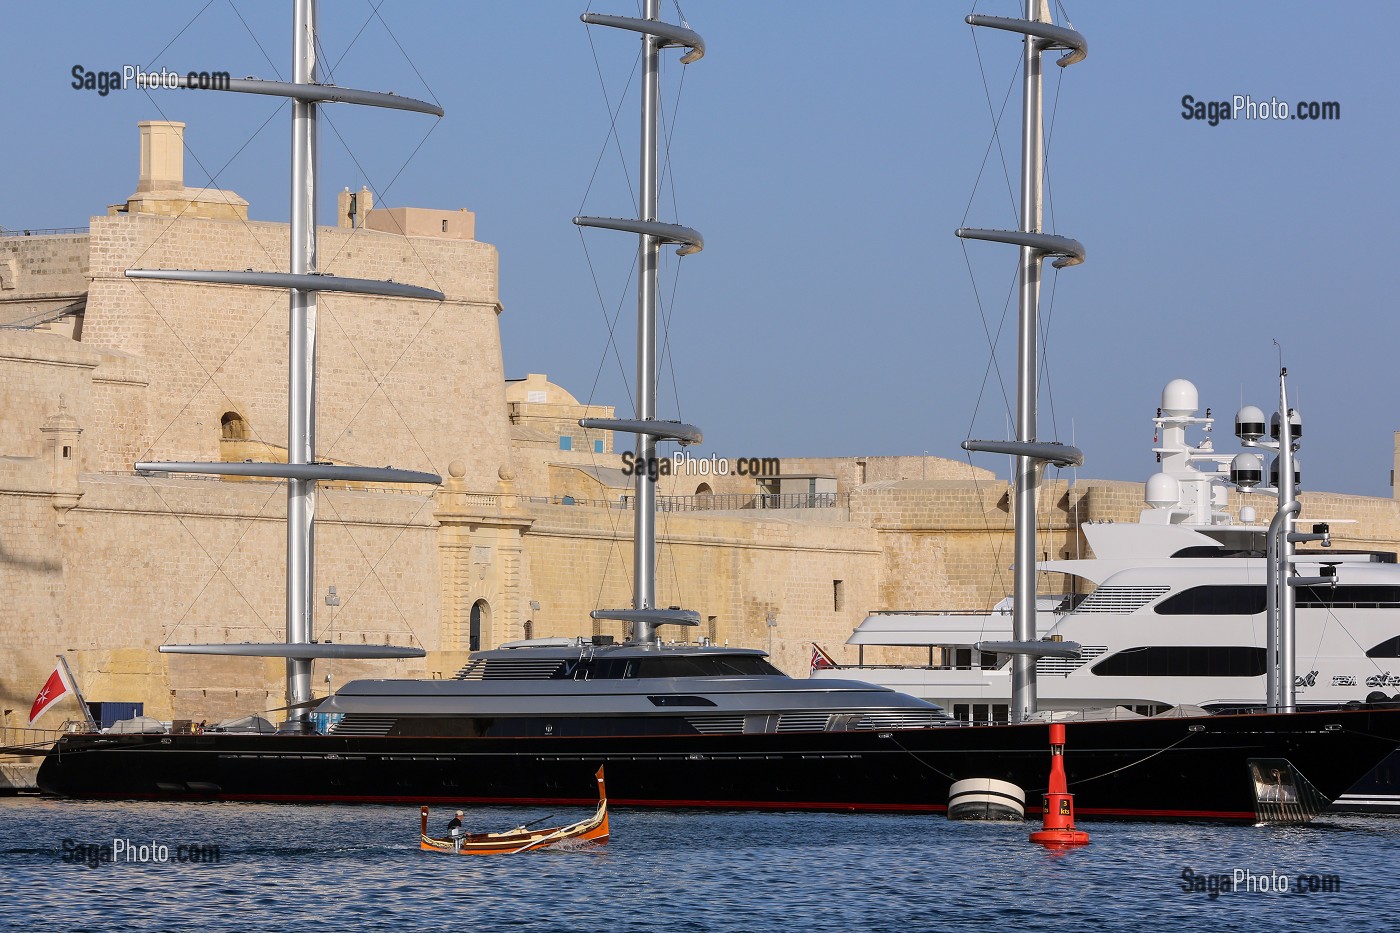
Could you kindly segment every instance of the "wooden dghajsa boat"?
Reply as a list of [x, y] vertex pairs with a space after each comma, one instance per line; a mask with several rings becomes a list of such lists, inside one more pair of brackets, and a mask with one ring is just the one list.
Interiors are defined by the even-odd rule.
[[529, 830], [528, 825], [501, 832], [487, 833], [471, 833], [445, 837], [428, 836], [428, 806], [421, 806], [420, 849], [427, 851], [435, 851], [466, 855], [512, 854], [557, 844], [569, 840], [606, 843], [609, 838], [608, 806], [604, 778], [604, 770], [601, 766], [596, 773], [598, 789], [598, 806], [593, 816], [568, 826]]

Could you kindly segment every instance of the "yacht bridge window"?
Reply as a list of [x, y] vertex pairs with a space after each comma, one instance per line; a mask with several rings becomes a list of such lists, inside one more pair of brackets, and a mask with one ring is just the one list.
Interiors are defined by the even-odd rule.
[[[1263, 585], [1208, 585], [1192, 587], [1169, 597], [1155, 607], [1155, 613], [1167, 615], [1251, 615], [1263, 613], [1266, 607], [1266, 593]], [[1400, 587], [1383, 585], [1354, 585], [1350, 586], [1310, 586], [1295, 588], [1297, 608], [1346, 609], [1400, 609]]]
[[1127, 649], [1108, 656], [1094, 665], [1092, 672], [1098, 676], [1230, 677], [1251, 677], [1264, 675], [1266, 666], [1265, 648], [1249, 646], [1145, 646]]
[[1313, 586], [1296, 588], [1296, 603], [1299, 608], [1392, 609], [1400, 608], [1400, 587], [1381, 585], [1359, 586]]
[[679, 655], [670, 657], [638, 658], [604, 658], [584, 659], [564, 665], [554, 676], [569, 679], [618, 679], [720, 676], [781, 675], [780, 671], [762, 657], [754, 656]]
[[1263, 613], [1266, 607], [1266, 591], [1262, 585], [1207, 585], [1192, 587], [1170, 596], [1155, 607], [1156, 614], [1173, 615], [1251, 615]]

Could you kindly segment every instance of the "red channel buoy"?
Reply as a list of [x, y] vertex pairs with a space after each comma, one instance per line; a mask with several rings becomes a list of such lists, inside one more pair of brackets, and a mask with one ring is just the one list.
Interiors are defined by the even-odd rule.
[[1065, 848], [1089, 844], [1090, 839], [1086, 832], [1075, 829], [1073, 815], [1073, 795], [1068, 793], [1063, 761], [1065, 742], [1065, 727], [1063, 723], [1050, 723], [1051, 767], [1047, 793], [1043, 797], [1043, 829], [1030, 835], [1030, 841], [1051, 848]]

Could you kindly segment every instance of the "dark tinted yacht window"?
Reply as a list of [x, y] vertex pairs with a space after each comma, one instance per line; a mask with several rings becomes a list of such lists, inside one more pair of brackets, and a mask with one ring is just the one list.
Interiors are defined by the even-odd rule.
[[1296, 588], [1297, 607], [1320, 608], [1400, 608], [1400, 587], [1379, 585], [1362, 586], [1316, 586]]
[[677, 655], [652, 658], [603, 658], [580, 661], [555, 676], [570, 679], [615, 679], [711, 676], [782, 675], [780, 671], [762, 657], [743, 655]]
[[1125, 676], [1218, 677], [1258, 676], [1264, 674], [1266, 665], [1265, 650], [1259, 647], [1241, 646], [1148, 646], [1124, 650], [1101, 660], [1091, 670], [1099, 676]]
[[1155, 607], [1155, 613], [1173, 615], [1251, 615], [1265, 612], [1266, 594], [1264, 586], [1240, 585], [1210, 585], [1193, 587], [1168, 597]]
[[781, 674], [776, 668], [759, 656], [679, 656], [638, 659], [629, 663], [627, 677], [681, 677], [704, 676], [765, 675]]
[[1400, 635], [1386, 640], [1366, 651], [1366, 656], [1370, 658], [1400, 658]]

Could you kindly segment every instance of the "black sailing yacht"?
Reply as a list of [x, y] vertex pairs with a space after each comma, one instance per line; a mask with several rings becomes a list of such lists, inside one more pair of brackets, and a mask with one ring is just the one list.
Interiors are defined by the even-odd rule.
[[[462, 802], [591, 804], [596, 771], [605, 765], [613, 806], [782, 808], [945, 811], [950, 785], [965, 778], [994, 778], [1017, 784], [1035, 800], [1048, 781], [1048, 728], [1032, 718], [1034, 656], [1072, 647], [1032, 642], [1035, 630], [990, 649], [1018, 655], [1019, 723], [966, 726], [927, 702], [862, 682], [789, 679], [756, 650], [662, 642], [658, 626], [698, 624], [698, 613], [655, 606], [655, 480], [637, 473], [633, 607], [593, 614], [629, 624], [631, 636], [621, 645], [606, 637], [528, 641], [477, 653], [451, 681], [363, 680], [348, 683], [318, 708], [343, 715], [327, 735], [310, 730], [310, 666], [317, 657], [411, 657], [417, 650], [315, 643], [309, 627], [311, 492], [318, 479], [437, 482], [433, 475], [318, 464], [308, 426], [293, 419], [289, 464], [137, 464], [138, 469], [278, 476], [289, 482], [288, 639], [285, 644], [164, 646], [165, 651], [287, 657], [289, 720], [277, 734], [67, 734], [52, 749], [37, 778], [43, 791], [72, 797], [402, 803]], [[1400, 744], [1400, 710], [1365, 708], [1347, 711], [1086, 722], [1069, 726], [1066, 771], [1081, 817], [1305, 820], [1315, 815]], [[688, 63], [705, 53], [700, 35], [658, 19], [658, 0], [647, 0], [644, 19], [585, 14], [584, 21], [639, 32], [643, 42], [643, 196], [638, 219], [575, 218], [577, 224], [630, 232], [639, 236], [638, 411], [632, 420], [585, 420], [584, 426], [636, 433], [638, 458], [655, 457], [657, 440], [699, 441], [698, 428], [655, 418], [656, 260], [664, 243], [690, 254], [704, 247], [698, 232], [657, 220], [657, 63], [660, 48], [682, 46]], [[294, 165], [306, 174], [297, 190], [314, 193], [316, 107], [327, 100], [433, 111], [431, 105], [315, 83], [314, 0], [296, 0], [295, 83], [237, 81], [229, 90], [280, 94], [294, 98]], [[333, 289], [440, 299], [427, 289], [315, 275], [314, 195], [293, 212], [293, 252], [292, 274], [131, 270], [136, 277], [289, 287], [294, 327], [304, 334], [315, 291]], [[1050, 24], [1039, 0], [1028, 0], [1026, 20], [972, 16], [969, 23], [1020, 32], [1025, 42], [1028, 120], [1023, 159], [1040, 157], [1040, 54], [1066, 48], [1061, 66], [1083, 59], [1086, 45], [1078, 32]], [[964, 236], [1012, 243], [1022, 248], [1023, 310], [1034, 317], [1040, 262], [1051, 256], [1068, 265], [1084, 259], [1079, 243], [1038, 231], [1038, 209], [1024, 209], [1021, 231], [958, 231]], [[1018, 427], [1018, 440], [985, 447], [1018, 455], [1018, 520], [1025, 503], [1033, 523], [1035, 478], [1041, 462], [1078, 458], [1074, 449], [1035, 442], [1033, 416]], [[294, 413], [314, 407], [304, 345], [292, 342]], [[1035, 336], [1031, 330], [1028, 369], [1034, 375]], [[1024, 169], [1039, 182], [1038, 160]], [[1038, 205], [1038, 187], [1022, 191]]]

